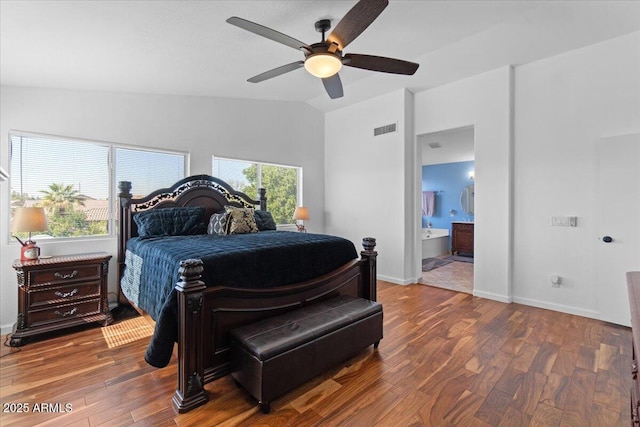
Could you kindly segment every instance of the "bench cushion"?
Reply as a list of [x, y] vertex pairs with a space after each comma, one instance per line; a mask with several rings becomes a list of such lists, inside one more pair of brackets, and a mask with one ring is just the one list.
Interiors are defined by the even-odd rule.
[[382, 311], [382, 307], [378, 302], [343, 295], [308, 306], [231, 331], [231, 338], [249, 353], [262, 361], [314, 340], [371, 315]]

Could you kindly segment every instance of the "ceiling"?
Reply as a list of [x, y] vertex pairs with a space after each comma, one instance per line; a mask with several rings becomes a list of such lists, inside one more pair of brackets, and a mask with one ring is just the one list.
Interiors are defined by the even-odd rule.
[[422, 165], [428, 165], [469, 161], [475, 160], [474, 141], [474, 126], [465, 126], [465, 127], [446, 130], [417, 136], [417, 141], [420, 145], [421, 151]]
[[259, 23], [310, 44], [320, 41], [320, 34], [314, 30], [314, 21], [329, 17], [334, 25], [354, 5], [355, 1], [69, 1], [0, 1], [0, 84], [5, 85], [158, 94], [205, 96], [306, 102], [322, 111], [329, 111], [404, 87], [415, 92], [508, 65], [519, 65], [640, 30], [640, 1], [409, 1], [393, 0], [372, 25], [345, 49], [345, 53], [360, 53], [398, 58], [420, 63], [420, 67], [414, 76], [399, 76], [345, 67], [340, 73], [345, 93], [343, 98], [330, 100], [320, 80], [300, 69], [261, 83], [248, 83], [246, 79], [262, 72], [304, 58], [301, 52], [227, 24], [227, 17], [237, 16]]

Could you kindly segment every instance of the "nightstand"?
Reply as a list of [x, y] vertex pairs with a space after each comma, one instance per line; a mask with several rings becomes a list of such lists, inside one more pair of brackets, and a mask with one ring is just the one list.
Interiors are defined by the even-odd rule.
[[112, 322], [113, 318], [109, 309], [107, 293], [107, 281], [109, 262], [112, 256], [104, 252], [57, 256], [30, 261], [15, 260], [12, 266], [17, 271], [18, 287], [18, 311], [16, 331], [11, 335], [10, 346], [17, 347], [23, 345], [28, 337], [91, 322], [100, 322], [104, 327]]

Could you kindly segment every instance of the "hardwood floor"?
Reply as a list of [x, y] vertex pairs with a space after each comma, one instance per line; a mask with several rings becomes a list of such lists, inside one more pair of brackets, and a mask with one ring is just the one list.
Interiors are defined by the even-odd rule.
[[[227, 377], [206, 385], [211, 397], [209, 404], [179, 416], [170, 405], [176, 382], [175, 357], [166, 369], [154, 369], [142, 360], [148, 338], [142, 338], [110, 349], [99, 328], [92, 328], [28, 344], [19, 351], [3, 347], [0, 369], [0, 395], [3, 407], [0, 419], [1, 426], [108, 426], [131, 425], [158, 426], [208, 426], [212, 425], [311, 426], [339, 425], [360, 426], [618, 426], [630, 424], [629, 403], [631, 340], [631, 329], [585, 318], [516, 304], [504, 304], [442, 289], [420, 285], [402, 286], [379, 282], [379, 299], [384, 305], [384, 337], [377, 352], [370, 348], [348, 362], [273, 402], [271, 415], [261, 414], [252, 398]], [[20, 404], [29, 404], [29, 413], [6, 413]], [[35, 403], [37, 409], [72, 410], [68, 412], [34, 412]], [[46, 406], [42, 403], [63, 404]]]

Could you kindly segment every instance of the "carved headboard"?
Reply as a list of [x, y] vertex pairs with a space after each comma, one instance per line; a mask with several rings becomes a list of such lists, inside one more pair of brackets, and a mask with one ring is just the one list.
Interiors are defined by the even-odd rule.
[[234, 190], [230, 185], [218, 178], [207, 175], [194, 175], [181, 180], [170, 187], [157, 190], [142, 198], [134, 198], [131, 192], [132, 186], [130, 181], [119, 181], [119, 195], [118, 253], [119, 279], [123, 274], [126, 245], [127, 240], [138, 235], [137, 226], [133, 220], [133, 214], [148, 210], [173, 207], [200, 206], [205, 208], [204, 220], [208, 222], [211, 215], [223, 210], [226, 205], [241, 207], [251, 207], [266, 211], [267, 205], [266, 190], [262, 188], [258, 189], [258, 200], [254, 200], [244, 193]]

